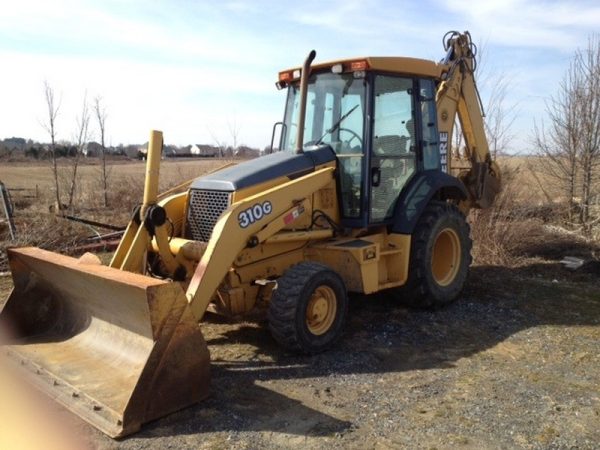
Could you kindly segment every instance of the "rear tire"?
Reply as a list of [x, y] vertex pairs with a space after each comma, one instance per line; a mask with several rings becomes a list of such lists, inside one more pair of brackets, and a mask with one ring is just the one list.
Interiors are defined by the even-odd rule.
[[472, 259], [471, 254], [472, 241], [469, 235], [470, 228], [464, 216], [455, 205], [447, 202], [433, 201], [427, 207], [420, 218], [415, 228], [412, 238], [408, 280], [406, 284], [395, 293], [411, 306], [426, 308], [433, 308], [447, 305], [457, 298], [464, 285]]
[[273, 293], [269, 307], [268, 316], [269, 328], [275, 340], [286, 349], [311, 354], [321, 352], [327, 349], [341, 336], [347, 313], [348, 301], [345, 285], [339, 275], [323, 264], [312, 262], [303, 262], [289, 268], [277, 281], [277, 287]]

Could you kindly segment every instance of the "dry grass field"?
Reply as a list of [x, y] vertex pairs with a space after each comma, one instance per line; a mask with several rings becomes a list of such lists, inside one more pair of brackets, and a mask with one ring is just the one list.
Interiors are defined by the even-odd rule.
[[[0, 164], [0, 180], [10, 189], [38, 189], [39, 199], [21, 199], [17, 190], [13, 199], [16, 205], [15, 220], [18, 232], [16, 243], [8, 240], [8, 230], [0, 228], [0, 251], [11, 245], [33, 245], [52, 250], [58, 250], [64, 253], [72, 253], [73, 248], [87, 236], [108, 232], [100, 228], [94, 228], [60, 218], [50, 212], [55, 203], [53, 177], [50, 163], [27, 163], [20, 162]], [[116, 161], [108, 165], [109, 181], [108, 208], [103, 207], [103, 194], [100, 181], [100, 166], [97, 160], [88, 161], [84, 159], [79, 168], [73, 209], [69, 214], [92, 220], [123, 227], [129, 222], [133, 208], [142, 201], [145, 166], [144, 161]], [[231, 162], [230, 160], [166, 160], [161, 164], [160, 175], [160, 190], [164, 191]], [[62, 161], [59, 170], [59, 184], [65, 198], [69, 183], [69, 163]], [[0, 272], [7, 269], [0, 253]]]
[[[51, 403], [50, 414], [67, 424], [69, 430], [93, 449], [304, 448], [376, 448], [470, 449], [521, 448], [530, 449], [567, 448], [592, 449], [600, 447], [600, 269], [593, 262], [576, 272], [567, 271], [557, 262], [566, 255], [592, 260], [600, 255], [599, 241], [583, 239], [564, 225], [559, 195], [540, 186], [539, 176], [531, 176], [531, 158], [509, 158], [501, 163], [505, 168], [504, 191], [493, 210], [471, 216], [475, 260], [465, 290], [455, 304], [438, 311], [414, 310], [393, 302], [384, 294], [352, 297], [349, 323], [342, 341], [333, 350], [317, 356], [299, 356], [282, 351], [270, 337], [261, 311], [251, 317], [230, 319], [209, 315], [201, 326], [212, 355], [212, 395], [205, 402], [146, 425], [140, 433], [119, 441], [110, 439]], [[20, 236], [18, 244], [33, 244], [70, 252], [78, 238], [91, 234], [89, 227], [60, 220], [47, 212], [52, 200], [50, 167], [19, 164], [0, 165], [0, 179], [9, 187], [40, 187], [40, 200], [20, 207], [16, 219]], [[82, 165], [77, 214], [125, 226], [132, 205], [141, 200], [144, 165], [140, 162], [111, 164], [111, 208], [100, 208], [98, 165]], [[167, 188], [219, 166], [219, 161], [165, 161], [161, 168], [161, 187]], [[10, 277], [0, 277], [0, 306], [11, 288]]]
[[[9, 186], [31, 187], [36, 184], [49, 190], [52, 186], [53, 182], [50, 162], [45, 163], [41, 162], [18, 162], [16, 163], [3, 163], [0, 167], [0, 179]], [[180, 160], [162, 160], [161, 165], [161, 181], [174, 183], [198, 176], [221, 165], [229, 163], [231, 160], [213, 159], [202, 159]], [[143, 179], [145, 166], [145, 162], [136, 160], [120, 160], [111, 162], [109, 159], [108, 163], [111, 182], [116, 183], [124, 179]], [[80, 178], [86, 183], [93, 183], [94, 178], [99, 179], [100, 164], [97, 159], [84, 160], [80, 168]], [[61, 163], [62, 170], [70, 167], [67, 160]]]
[[[0, 167], [0, 181], [10, 188], [34, 188], [37, 184], [41, 197], [37, 207], [46, 203], [50, 205], [54, 201], [53, 192], [54, 181], [50, 162], [29, 163], [3, 163]], [[120, 160], [107, 163], [108, 167], [110, 191], [109, 195], [114, 202], [112, 209], [121, 209], [123, 201], [139, 194], [138, 203], [141, 199], [145, 166], [143, 161]], [[230, 160], [200, 159], [192, 160], [164, 160], [161, 164], [160, 182], [163, 190], [199, 176], [222, 165], [230, 163]], [[75, 203], [77, 207], [83, 210], [98, 208], [101, 203], [102, 195], [100, 184], [100, 165], [97, 159], [83, 161], [78, 170], [78, 186]], [[66, 190], [69, 178], [70, 166], [68, 160], [59, 162], [59, 178], [62, 191]], [[123, 199], [121, 195], [125, 189], [132, 189], [127, 198]]]

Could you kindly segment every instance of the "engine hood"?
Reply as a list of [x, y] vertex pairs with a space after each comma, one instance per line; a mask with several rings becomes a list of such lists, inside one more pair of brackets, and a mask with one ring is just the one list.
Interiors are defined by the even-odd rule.
[[335, 160], [336, 156], [330, 146], [321, 146], [301, 154], [284, 151], [262, 156], [196, 179], [192, 182], [191, 189], [222, 191], [233, 192], [267, 181], [281, 177], [292, 179], [305, 175], [315, 170], [315, 167]]

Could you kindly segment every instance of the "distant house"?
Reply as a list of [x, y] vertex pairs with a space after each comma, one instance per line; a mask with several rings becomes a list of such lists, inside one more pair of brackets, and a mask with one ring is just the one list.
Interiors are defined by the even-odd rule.
[[123, 147], [122, 146], [122, 151], [127, 157], [132, 158], [138, 158], [138, 156], [140, 152], [141, 149], [145, 155], [146, 151], [146, 147], [144, 146], [140, 147], [139, 145], [135, 145], [131, 144], [132, 145], [127, 145]]
[[236, 157], [243, 158], [254, 158], [260, 156], [260, 151], [259, 149], [255, 149], [247, 146], [240, 146], [235, 150], [234, 154]]
[[190, 153], [192, 156], [205, 157], [215, 157], [219, 156], [220, 152], [219, 153], [219, 148], [214, 146], [202, 144], [193, 144], [190, 149]]
[[172, 157], [177, 157], [178, 155], [181, 151], [181, 149], [176, 146], [172, 145], [164, 145], [163, 148], [162, 154], [163, 158]]
[[[161, 158], [181, 156], [180, 150], [177, 146], [171, 145], [163, 145]], [[135, 154], [131, 155], [127, 151], [127, 155], [131, 157], [135, 157], [139, 159], [145, 159], [147, 154], [148, 148], [148, 141], [144, 145], [135, 147]]]
[[98, 157], [102, 155], [102, 145], [96, 142], [92, 141], [85, 144], [83, 148], [82, 152], [85, 157]]
[[191, 156], [191, 145], [186, 145], [188, 146], [183, 146], [178, 148], [177, 151], [177, 156]]

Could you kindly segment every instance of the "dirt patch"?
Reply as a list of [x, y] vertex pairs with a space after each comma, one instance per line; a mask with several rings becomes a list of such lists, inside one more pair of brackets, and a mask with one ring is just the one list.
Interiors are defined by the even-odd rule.
[[[519, 268], [474, 267], [462, 297], [450, 307], [437, 311], [410, 310], [392, 302], [385, 295], [352, 297], [349, 323], [343, 340], [331, 351], [312, 357], [288, 354], [275, 344], [262, 321], [228, 321], [212, 315], [201, 326], [212, 354], [212, 396], [200, 404], [146, 425], [140, 433], [120, 441], [113, 441], [82, 422], [77, 422], [74, 432], [85, 437], [94, 449], [232, 448], [518, 448], [596, 448], [600, 440], [600, 359], [597, 346], [600, 339], [600, 284], [594, 274], [576, 276], [553, 264], [533, 264]], [[5, 294], [11, 283], [0, 277], [0, 287]], [[56, 406], [56, 414], [65, 414]]]

